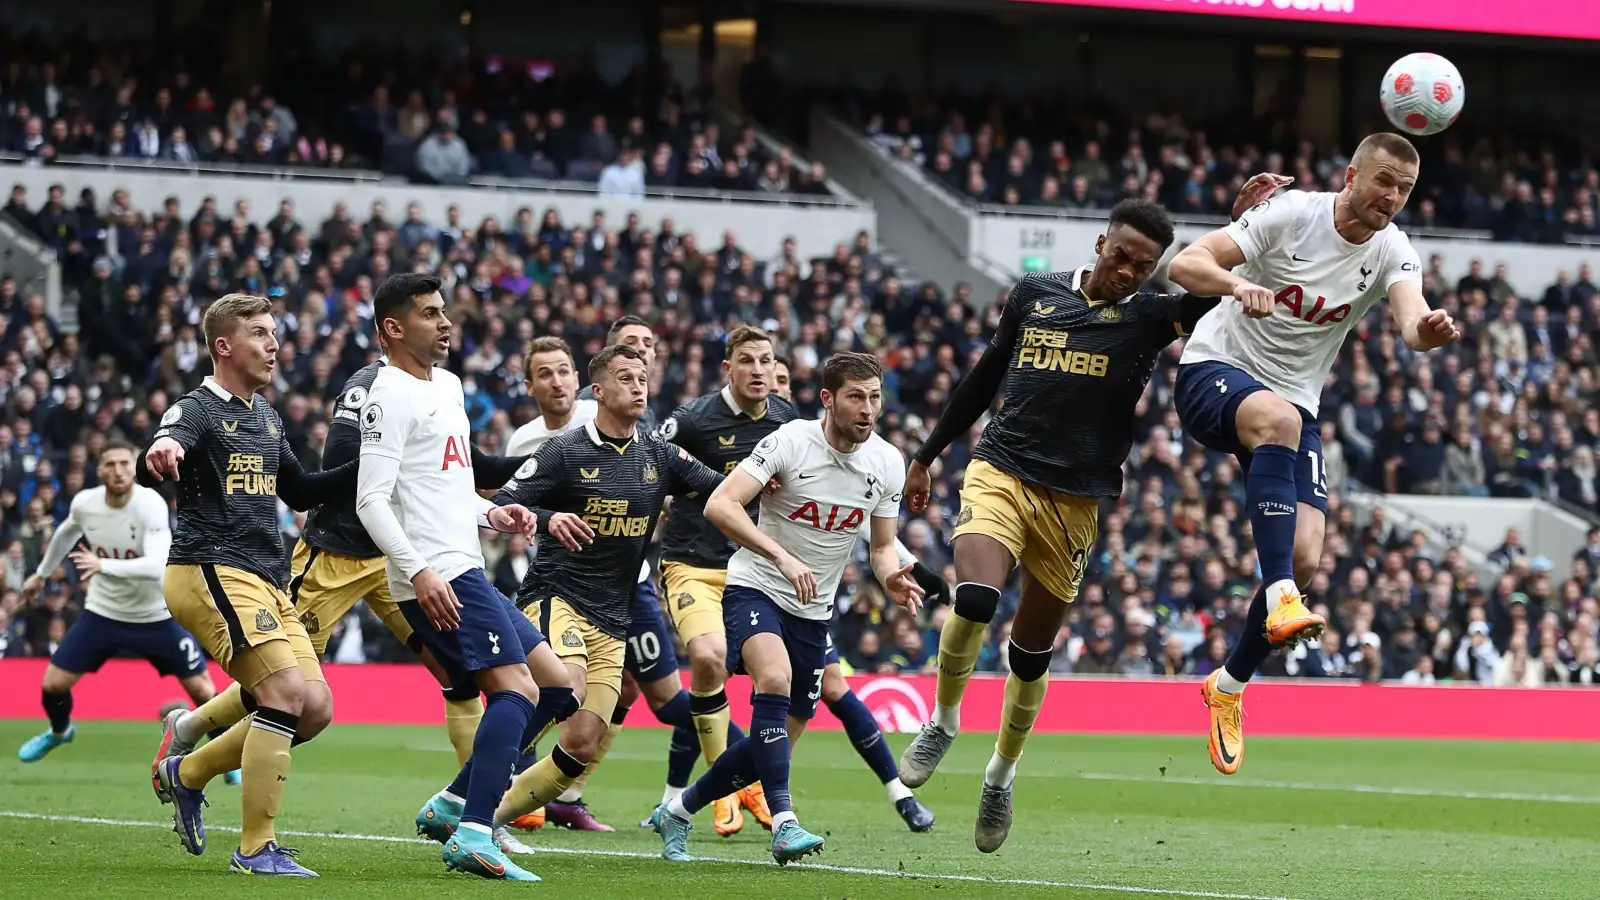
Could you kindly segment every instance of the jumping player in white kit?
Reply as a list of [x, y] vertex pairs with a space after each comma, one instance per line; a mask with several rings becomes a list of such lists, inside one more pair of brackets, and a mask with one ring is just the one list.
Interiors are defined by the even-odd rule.
[[97, 473], [103, 485], [79, 492], [72, 500], [68, 516], [55, 531], [36, 572], [23, 584], [22, 597], [31, 602], [57, 567], [69, 556], [88, 586], [84, 612], [67, 630], [44, 672], [41, 701], [52, 727], [24, 743], [17, 754], [22, 762], [34, 762], [75, 737], [76, 729], [71, 722], [72, 688], [85, 674], [98, 671], [106, 660], [124, 651], [148, 660], [161, 674], [176, 676], [197, 706], [215, 693], [200, 645], [170, 616], [161, 584], [172, 539], [166, 502], [158, 492], [134, 483], [135, 447], [123, 441], [110, 441], [102, 448]]
[[1350, 329], [1385, 295], [1400, 336], [1415, 352], [1436, 349], [1460, 338], [1460, 329], [1445, 310], [1431, 310], [1422, 292], [1420, 259], [1405, 234], [1392, 224], [1415, 186], [1420, 163], [1416, 149], [1401, 135], [1382, 133], [1364, 139], [1349, 162], [1344, 189], [1338, 193], [1290, 191], [1257, 204], [1233, 223], [1192, 243], [1170, 263], [1169, 279], [1192, 293], [1234, 296], [1240, 303], [1223, 303], [1200, 320], [1181, 357], [1175, 402], [1184, 427], [1207, 448], [1235, 454], [1246, 473], [1247, 501], [1264, 584], [1251, 603], [1246, 627], [1225, 666], [1207, 678], [1201, 690], [1212, 719], [1208, 742], [1213, 764], [1223, 774], [1236, 773], [1242, 760], [1242, 691], [1271, 650], [1316, 637], [1327, 623], [1307, 608], [1298, 586], [1308, 584], [1320, 561], [1327, 515], [1327, 488], [1317, 416], [1321, 387]]

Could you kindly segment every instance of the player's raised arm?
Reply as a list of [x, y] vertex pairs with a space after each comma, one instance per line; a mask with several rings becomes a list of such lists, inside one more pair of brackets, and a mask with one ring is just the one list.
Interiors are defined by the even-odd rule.
[[1168, 265], [1168, 279], [1193, 294], [1204, 296], [1232, 296], [1244, 305], [1246, 313], [1253, 317], [1271, 316], [1274, 300], [1271, 291], [1235, 275], [1231, 270], [1268, 252], [1277, 246], [1303, 204], [1305, 195], [1295, 191], [1255, 204], [1235, 222], [1207, 234], [1184, 249]]
[[163, 415], [152, 444], [136, 463], [135, 471], [138, 482], [149, 487], [156, 487], [165, 479], [178, 480], [180, 466], [187, 453], [199, 443], [209, 425], [209, 416], [198, 402], [180, 398]]
[[160, 582], [164, 579], [168, 555], [172, 544], [172, 534], [168, 520], [166, 504], [156, 495], [136, 493], [130, 502], [139, 503], [138, 513], [144, 527], [144, 538], [140, 550], [141, 556], [130, 559], [105, 558], [99, 561], [101, 571], [106, 575]]
[[933, 429], [915, 456], [907, 477], [906, 492], [912, 513], [918, 513], [924, 508], [930, 489], [929, 467], [955, 439], [967, 433], [992, 404], [1004, 378], [1006, 367], [1014, 352], [1024, 308], [1034, 299], [1037, 276], [1025, 276], [1010, 292], [995, 334], [979, 360], [956, 387]]
[[1420, 262], [1412, 251], [1410, 258], [1395, 265], [1389, 277], [1388, 298], [1391, 313], [1405, 343], [1414, 350], [1426, 351], [1442, 347], [1459, 339], [1462, 335], [1461, 329], [1446, 310], [1431, 309], [1421, 289], [1420, 276]]

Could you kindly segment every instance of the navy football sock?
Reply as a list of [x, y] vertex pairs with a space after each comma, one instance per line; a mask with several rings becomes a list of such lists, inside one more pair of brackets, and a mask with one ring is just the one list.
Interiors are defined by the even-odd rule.
[[1277, 445], [1264, 445], [1253, 452], [1246, 480], [1246, 499], [1264, 582], [1268, 585], [1294, 578], [1293, 553], [1297, 514], [1297, 497], [1295, 475], [1297, 450]]
[[754, 761], [757, 778], [762, 784], [770, 812], [774, 814], [792, 812], [792, 803], [789, 788], [790, 760], [790, 744], [786, 722], [789, 709], [789, 696], [781, 694], [756, 693], [752, 699], [752, 723], [750, 736], [744, 743], [750, 745], [750, 751]]
[[71, 727], [71, 714], [73, 707], [73, 698], [70, 690], [60, 692], [42, 691], [42, 704], [49, 720], [52, 731], [59, 736], [63, 734]]
[[488, 695], [485, 710], [474, 740], [471, 770], [461, 822], [481, 825], [492, 829], [495, 811], [511, 781], [513, 767], [524, 744], [522, 739], [535, 712], [533, 703], [515, 691], [497, 691]]
[[530, 752], [534, 743], [548, 725], [564, 721], [577, 711], [579, 706], [573, 690], [568, 686], [541, 688], [539, 700], [530, 719], [522, 740], [518, 744], [519, 749], [527, 748]]
[[757, 780], [754, 756], [752, 752], [753, 739], [746, 739], [730, 746], [721, 754], [710, 768], [683, 793], [680, 800], [687, 811], [692, 815], [720, 798], [726, 797]]
[[1241, 682], [1247, 682], [1271, 653], [1272, 649], [1265, 633], [1265, 625], [1267, 614], [1266, 583], [1257, 590], [1250, 604], [1244, 629], [1225, 664], [1226, 673]]
[[881, 783], [886, 783], [898, 777], [897, 763], [874, 717], [853, 691], [847, 691], [838, 701], [830, 705], [830, 711], [840, 720], [857, 752], [879, 778]]
[[[473, 770], [473, 761], [471, 757], [463, 764], [457, 775], [449, 785], [445, 788], [445, 792], [449, 793], [459, 798], [465, 798], [469, 789], [470, 781]], [[513, 770], [515, 774], [521, 770]]]
[[687, 785], [695, 764], [701, 753], [690, 709], [690, 696], [687, 690], [680, 690], [672, 699], [654, 711], [658, 721], [673, 728], [669, 754], [666, 784], [671, 787], [682, 789]]

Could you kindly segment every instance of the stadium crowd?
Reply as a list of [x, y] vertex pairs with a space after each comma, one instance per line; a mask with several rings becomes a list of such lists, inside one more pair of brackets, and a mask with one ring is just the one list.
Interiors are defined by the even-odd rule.
[[768, 152], [749, 127], [728, 135], [665, 73], [638, 68], [612, 86], [584, 61], [570, 66], [482, 56], [410, 55], [349, 51], [336, 59], [320, 57], [310, 41], [275, 69], [275, 84], [251, 86], [237, 95], [222, 93], [218, 66], [193, 65], [135, 40], [96, 45], [80, 34], [57, 44], [36, 33], [9, 36], [0, 28], [0, 150], [47, 162], [69, 157], [95, 157], [181, 164], [213, 163], [379, 170], [426, 183], [461, 184], [476, 176], [589, 182], [611, 196], [642, 196], [647, 187], [828, 196], [826, 170], [819, 164], [799, 165], [787, 150]]
[[[851, 97], [848, 106], [880, 152], [921, 166], [933, 180], [977, 203], [1106, 211], [1121, 199], [1137, 197], [1158, 201], [1177, 215], [1227, 215], [1239, 187], [1252, 173], [1268, 171], [1295, 176], [1297, 189], [1341, 190], [1349, 151], [1292, 138], [1275, 144], [1259, 140], [1262, 134], [1293, 132], [1244, 116], [1248, 132], [1225, 120], [1200, 124], [1176, 113], [1129, 116], [1098, 109], [1036, 101], [1018, 104], [958, 98], [920, 101], [890, 91], [870, 97]], [[1490, 231], [1501, 241], [1553, 243], [1600, 236], [1600, 159], [1589, 146], [1560, 144], [1545, 136], [1514, 149], [1503, 131], [1494, 139], [1474, 139], [1463, 126], [1427, 147], [1419, 187], [1397, 222], [1407, 228], [1466, 228]]]
[[[999, 308], [960, 285], [910, 284], [889, 268], [863, 232], [820, 259], [799, 259], [793, 246], [743, 248], [731, 230], [714, 246], [661, 221], [562, 221], [554, 210], [525, 209], [502, 229], [488, 222], [427, 221], [418, 209], [316, 210], [207, 202], [197, 210], [129, 194], [32, 197], [18, 185], [3, 210], [57, 250], [76, 302], [76, 330], [66, 329], [9, 277], [0, 279], [0, 405], [0, 544], [4, 561], [0, 654], [48, 654], [78, 606], [74, 573], [59, 569], [36, 605], [23, 609], [18, 593], [74, 493], [94, 483], [93, 454], [110, 435], [146, 444], [165, 409], [209, 370], [196, 322], [208, 301], [231, 290], [272, 297], [283, 344], [269, 399], [281, 410], [290, 441], [308, 466], [317, 466], [331, 406], [346, 376], [374, 356], [373, 286], [394, 271], [424, 269], [444, 276], [456, 329], [451, 368], [462, 374], [477, 440], [491, 453], [536, 412], [521, 383], [521, 348], [536, 334], [564, 335], [583, 361], [600, 349], [608, 322], [630, 313], [654, 323], [660, 347], [651, 396], [658, 415], [718, 385], [722, 336], [736, 323], [767, 328], [792, 364], [795, 403], [817, 414], [819, 361], [836, 348], [876, 352], [887, 362], [885, 436], [912, 451], [997, 323]], [[1323, 425], [1331, 512], [1324, 563], [1309, 593], [1331, 624], [1320, 645], [1273, 658], [1268, 674], [1418, 681], [1452, 678], [1490, 684], [1597, 681], [1599, 530], [1566, 578], [1510, 533], [1496, 555], [1506, 574], [1482, 584], [1455, 550], [1437, 557], [1417, 536], [1393, 529], [1380, 512], [1363, 527], [1339, 495], [1356, 482], [1387, 490], [1490, 496], [1548, 496], [1600, 512], [1596, 351], [1600, 296], [1588, 270], [1560, 274], [1542, 298], [1513, 296], [1502, 272], [1446, 280], [1434, 260], [1424, 282], [1431, 303], [1449, 308], [1468, 334], [1451, 350], [1418, 358], [1393, 333], [1381, 305], [1355, 329], [1326, 388]], [[1053, 671], [1142, 675], [1206, 674], [1223, 662], [1255, 587], [1253, 552], [1237, 466], [1186, 441], [1171, 405], [1176, 348], [1164, 358], [1140, 408], [1140, 432], [1121, 501], [1106, 508], [1082, 596], [1060, 636]], [[886, 602], [863, 564], [849, 571], [837, 601], [839, 641], [855, 671], [920, 672], [932, 665], [944, 607], [910, 620]], [[939, 464], [929, 510], [903, 524], [904, 542], [953, 582], [948, 539], [971, 443], [957, 443]], [[408, 658], [361, 608], [331, 645], [336, 660]], [[489, 543], [490, 572], [510, 590], [528, 565], [525, 543]], [[1008, 625], [996, 626], [979, 667], [1002, 669]], [[286, 548], [300, 521], [285, 511]]]

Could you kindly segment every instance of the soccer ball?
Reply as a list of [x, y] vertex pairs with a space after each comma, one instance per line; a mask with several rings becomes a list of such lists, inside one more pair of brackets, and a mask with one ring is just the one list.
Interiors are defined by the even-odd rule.
[[1431, 135], [1443, 131], [1456, 121], [1464, 107], [1465, 89], [1461, 75], [1453, 64], [1441, 56], [1430, 53], [1413, 53], [1402, 58], [1392, 65], [1384, 76], [1380, 91], [1380, 105], [1388, 118], [1398, 129], [1414, 135]]

